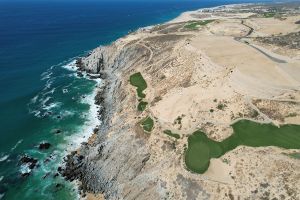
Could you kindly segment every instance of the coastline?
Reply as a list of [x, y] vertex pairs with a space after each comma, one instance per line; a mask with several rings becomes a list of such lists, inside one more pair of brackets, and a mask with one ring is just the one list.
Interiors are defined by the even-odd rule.
[[[89, 51], [86, 56], [77, 58], [75, 63], [77, 75], [87, 77], [92, 76], [96, 76], [95, 80], [101, 80], [101, 87], [94, 90], [94, 104], [98, 109], [97, 116], [100, 121], [101, 125], [94, 126], [93, 133], [89, 133], [90, 137], [85, 138], [85, 139], [77, 149], [72, 151], [67, 155], [62, 167], [59, 171], [65, 179], [71, 182], [76, 180], [76, 184], [79, 190], [79, 194], [81, 198], [87, 198], [92, 199], [98, 195], [99, 200], [100, 199], [107, 197], [107, 191], [103, 190], [100, 191], [96, 189], [98, 187], [93, 187], [84, 173], [88, 173], [95, 169], [84, 163], [90, 147], [94, 147], [98, 144], [105, 143], [105, 139], [107, 132], [111, 126], [112, 117], [115, 110], [111, 95], [115, 93], [115, 90], [120, 86], [115, 83], [119, 80], [114, 74], [114, 69], [108, 65], [103, 64], [111, 62], [114, 60], [108, 57], [113, 54], [110, 48], [115, 46], [116, 44], [122, 46], [123, 40], [137, 33], [145, 31], [148, 32], [149, 30], [159, 26], [169, 24], [189, 21], [190, 19], [184, 16], [188, 14], [202, 12], [202, 10], [214, 10], [220, 8], [230, 8], [238, 6], [254, 4], [252, 3], [242, 3], [240, 4], [230, 4], [198, 9], [196, 10], [183, 12], [173, 19], [165, 22], [161, 24], [157, 24], [139, 28], [135, 31], [128, 34], [116, 40], [109, 45], [101, 46]], [[94, 57], [90, 61], [89, 59], [90, 55]], [[95, 56], [100, 58], [95, 60]], [[88, 170], [89, 166], [92, 170]], [[117, 56], [115, 54], [111, 57]], [[95, 139], [94, 135], [98, 137]], [[104, 147], [101, 145], [100, 149]], [[92, 142], [88, 141], [92, 140]]]
[[[190, 21], [191, 18], [187, 18], [185, 14], [197, 13], [200, 10], [183, 12], [179, 17], [165, 23], [142, 28], [119, 39], [107, 46], [102, 46], [92, 50], [90, 54], [78, 62], [79, 71], [86, 71], [90, 73], [100, 74], [104, 82], [102, 90], [96, 96], [95, 101], [101, 104], [101, 116], [102, 124], [96, 132], [98, 137], [90, 143], [85, 142], [76, 153], [72, 153], [67, 157], [66, 166], [62, 173], [69, 181], [80, 180], [79, 187], [84, 198], [87, 191], [96, 194], [102, 194], [107, 198], [121, 198], [124, 194], [133, 197], [130, 195], [149, 195], [148, 191], [154, 191], [152, 184], [154, 184], [159, 172], [153, 171], [146, 167], [147, 162], [150, 166], [154, 166], [150, 158], [149, 147], [142, 135], [134, 136], [129, 132], [133, 129], [140, 134], [133, 118], [127, 119], [126, 124], [122, 124], [122, 120], [127, 118], [124, 113], [118, 120], [113, 115], [117, 113], [122, 113], [123, 109], [128, 109], [132, 112], [132, 108], [125, 104], [129, 101], [134, 102], [121, 88], [127, 87], [126, 78], [132, 73], [142, 69], [136, 63], [151, 64], [153, 54], [152, 50], [139, 42], [142, 39], [147, 38], [146, 34], [151, 34], [153, 30], [159, 29], [162, 26], [169, 24]], [[176, 177], [184, 182], [188, 180], [187, 177], [191, 177], [201, 181], [213, 178], [219, 180], [211, 171], [220, 169], [211, 168], [205, 176], [199, 178], [194, 174], [189, 176], [188, 172], [182, 172], [186, 177]], [[136, 180], [130, 186], [126, 186], [126, 181], [119, 185], [118, 179]], [[249, 118], [250, 120], [259, 122], [266, 122], [269, 120], [265, 115], [257, 119]], [[218, 6], [212, 9], [245, 5], [246, 4], [234, 4], [230, 5]], [[224, 167], [224, 163], [219, 163], [213, 166], [223, 167], [221, 171], [226, 171], [228, 167]], [[227, 175], [223, 182], [233, 184]], [[181, 168], [185, 168], [182, 158], [178, 164]], [[154, 97], [154, 91], [151, 91], [146, 94]], [[154, 115], [153, 111], [146, 111], [150, 116]], [[230, 133], [230, 128], [223, 137]], [[141, 58], [136, 58], [135, 55], [141, 55]], [[149, 81], [149, 75], [144, 78]], [[154, 199], [157, 194], [151, 194]], [[148, 192], [138, 194], [144, 190]], [[183, 34], [177, 37], [186, 37]], [[132, 69], [131, 65], [136, 66], [136, 68]], [[143, 152], [136, 155], [134, 152]], [[141, 188], [135, 190], [134, 187], [139, 187]], [[244, 16], [246, 17], [252, 14], [251, 13]], [[140, 117], [145, 117], [145, 113]], [[110, 132], [116, 132], [117, 134], [113, 134]], [[125, 171], [130, 169], [130, 173]], [[207, 179], [206, 175], [211, 176]], [[121, 128], [123, 130], [115, 130]], [[203, 193], [204, 196], [208, 195]], [[155, 36], [149, 38], [155, 38]]]

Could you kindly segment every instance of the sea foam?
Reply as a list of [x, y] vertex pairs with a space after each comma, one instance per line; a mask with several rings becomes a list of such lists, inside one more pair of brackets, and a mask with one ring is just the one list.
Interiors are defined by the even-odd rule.
[[9, 155], [5, 155], [1, 157], [0, 158], [0, 162], [2, 162], [8, 159], [9, 157]]

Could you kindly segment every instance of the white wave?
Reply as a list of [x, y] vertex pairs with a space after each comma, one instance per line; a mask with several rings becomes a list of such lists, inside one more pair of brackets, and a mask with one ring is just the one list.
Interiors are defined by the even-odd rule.
[[47, 95], [51, 93], [52, 94], [55, 92], [56, 88], [54, 88], [49, 91], [44, 93], [43, 95]]
[[41, 112], [38, 110], [34, 110], [29, 113], [34, 114], [34, 116], [39, 117]]
[[17, 146], [23, 142], [22, 138], [21, 140], [20, 140], [14, 145], [15, 146], [11, 148], [11, 151], [14, 151], [17, 147]]
[[48, 70], [48, 71], [45, 72], [41, 74], [41, 78], [42, 76], [41, 80], [45, 80], [51, 78], [51, 75], [54, 73], [52, 72]]
[[52, 79], [48, 79], [45, 86], [43, 90], [44, 91], [51, 88], [51, 86], [54, 80]]
[[66, 69], [70, 71], [76, 71], [77, 69], [76, 64], [76, 60], [72, 60], [71, 62], [67, 64], [62, 66], [62, 68]]
[[48, 106], [44, 105], [42, 107], [43, 110], [49, 110], [57, 107], [61, 107], [62, 103], [60, 102], [53, 102], [55, 103], [50, 103]]
[[46, 98], [42, 99], [40, 99], [41, 104], [44, 106], [51, 98], [52, 97], [47, 96]]
[[69, 143], [69, 147], [68, 149], [69, 151], [74, 150], [79, 147], [82, 142], [86, 142], [93, 132], [93, 129], [98, 126], [101, 125], [101, 121], [98, 118], [98, 104], [97, 106], [94, 102], [94, 97], [96, 96], [97, 90], [94, 90], [93, 93], [87, 96], [86, 97], [86, 98], [82, 100], [84, 103], [88, 103], [90, 106], [88, 113], [85, 113], [88, 118], [87, 120], [77, 133], [70, 136], [66, 138]]
[[62, 111], [61, 114], [63, 117], [72, 116], [75, 114], [74, 112], [70, 111]]
[[2, 162], [8, 159], [9, 155], [5, 155], [0, 158], [0, 162]]
[[32, 104], [36, 103], [37, 99], [38, 99], [39, 95], [37, 95], [31, 99], [30, 102]]
[[65, 93], [63, 94], [68, 93], [68, 89], [64, 89], [66, 88], [62, 89], [62, 92]]
[[2, 199], [3, 198], [5, 194], [0, 194], [0, 199]]
[[0, 183], [4, 178], [4, 176], [1, 176], [0, 179]]
[[29, 164], [24, 164], [20, 166], [20, 170], [19, 170], [21, 174], [24, 174], [32, 172], [31, 171], [30, 167], [29, 169]]

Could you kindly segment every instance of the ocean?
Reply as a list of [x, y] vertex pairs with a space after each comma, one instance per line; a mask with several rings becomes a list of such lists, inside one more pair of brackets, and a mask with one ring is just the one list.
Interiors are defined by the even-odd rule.
[[[105, 1], [71, 1], [66, 0], [58, 1], [35, 0], [23, 1], [18, 0], [6, 1], [0, 0], [0, 114], [0, 199], [78, 199], [78, 193], [74, 183], [67, 182], [61, 177], [57, 175], [57, 169], [61, 164], [65, 155], [72, 150], [76, 149], [81, 142], [86, 141], [95, 126], [100, 123], [97, 118], [97, 107], [93, 104], [94, 90], [97, 82], [83, 77], [78, 77], [73, 69], [76, 57], [85, 55], [92, 49], [100, 45], [106, 45], [130, 32], [142, 27], [165, 22], [177, 16], [184, 11], [227, 4], [249, 2], [254, 1], [228, 0], [230, 1], [202, 0], [130, 1], [123, 0]], [[21, 163], [20, 159], [26, 155], [37, 160], [37, 166], [32, 170], [28, 164]], [[47, 142], [51, 144], [50, 148], [41, 150], [37, 146], [42, 142]]]

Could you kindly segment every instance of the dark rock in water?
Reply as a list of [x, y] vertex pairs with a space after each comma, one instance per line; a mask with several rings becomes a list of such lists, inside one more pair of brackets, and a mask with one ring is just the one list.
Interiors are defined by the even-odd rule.
[[54, 132], [57, 134], [61, 133], [61, 131], [62, 130], [58, 129]]
[[38, 161], [37, 159], [30, 157], [26, 155], [25, 155], [21, 157], [20, 161], [22, 164], [26, 164], [31, 163], [36, 165]]
[[83, 176], [81, 171], [81, 167], [83, 164], [84, 155], [79, 155], [75, 152], [72, 152], [72, 153], [68, 155], [64, 158], [65, 164], [64, 168], [62, 168], [58, 169], [58, 170], [63, 177], [65, 177], [66, 180], [72, 181], [79, 178]]
[[59, 191], [60, 190], [64, 187], [64, 185], [60, 183], [57, 183], [55, 186], [55, 192]]
[[53, 178], [55, 178], [59, 176], [58, 172], [57, 174], [56, 172], [53, 176]]
[[298, 21], [296, 21], [295, 24], [300, 24], [300, 20]]
[[51, 144], [47, 142], [43, 142], [41, 143], [40, 143], [38, 148], [41, 150], [45, 150], [50, 148], [51, 146]]
[[101, 78], [101, 75], [99, 74], [88, 74], [88, 77], [91, 79], [96, 79]]
[[57, 170], [59, 171], [57, 172], [62, 172], [62, 167], [59, 166]]
[[58, 114], [57, 119], [61, 119], [61, 115], [60, 117]]
[[44, 161], [44, 163], [47, 163], [51, 161], [49, 158], [46, 158]]
[[96, 133], [94, 134], [98, 133], [99, 129], [100, 128], [94, 128], [93, 131], [93, 133]]
[[31, 174], [28, 172], [24, 173], [23, 174], [22, 172], [21, 177], [25, 178], [29, 176]]
[[83, 74], [81, 72], [77, 72], [77, 76], [79, 77], [83, 77]]
[[50, 174], [50, 172], [46, 173], [43, 177], [43, 179], [47, 178]]
[[84, 69], [84, 65], [82, 61], [82, 58], [78, 58], [76, 61], [76, 66], [78, 69], [79, 70], [83, 70]]
[[102, 96], [98, 96], [98, 94], [95, 98], [95, 104], [98, 105], [102, 104], [104, 102], [104, 98]]
[[26, 155], [25, 155], [21, 157], [20, 160], [21, 165], [25, 165], [23, 166], [29, 169], [21, 173], [22, 178], [23, 177], [26, 177], [30, 175], [32, 169], [36, 168], [40, 165], [38, 165], [38, 160], [34, 158], [30, 157]]
[[82, 141], [81, 145], [85, 146], [89, 144], [87, 142], [83, 142]]

